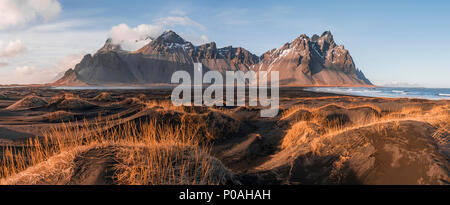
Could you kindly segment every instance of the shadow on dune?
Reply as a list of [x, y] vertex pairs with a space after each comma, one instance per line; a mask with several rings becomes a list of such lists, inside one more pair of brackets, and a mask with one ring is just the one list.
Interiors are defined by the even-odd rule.
[[256, 173], [243, 173], [236, 175], [243, 185], [249, 185], [309, 185], [336, 185], [340, 184], [353, 185], [359, 185], [364, 184], [358, 177], [354, 170], [346, 165], [339, 174], [333, 173], [333, 162], [340, 157], [336, 155], [322, 156], [314, 156], [314, 163], [311, 163], [311, 152], [297, 158], [288, 166], [275, 170], [264, 171]]

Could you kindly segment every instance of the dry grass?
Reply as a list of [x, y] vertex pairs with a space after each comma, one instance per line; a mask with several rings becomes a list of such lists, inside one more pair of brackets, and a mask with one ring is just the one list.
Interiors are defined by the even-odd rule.
[[312, 111], [314, 111], [318, 108], [313, 108], [307, 107], [303, 105], [295, 105], [285, 110], [281, 113], [281, 117], [280, 120], [284, 120], [288, 118], [297, 112], [301, 110]]
[[[327, 168], [324, 164], [330, 160], [330, 156], [336, 158], [332, 165], [332, 175], [340, 180], [340, 175], [351, 162], [355, 167], [361, 166], [361, 174], [372, 162], [358, 160], [365, 154], [370, 155], [375, 149], [375, 143], [371, 140], [402, 139], [409, 137], [403, 135], [414, 126], [423, 126], [423, 129], [417, 128], [432, 139], [432, 143], [436, 143], [439, 150], [448, 150], [450, 135], [450, 105], [439, 103], [424, 105], [417, 104], [400, 106], [392, 103], [393, 108], [386, 112], [389, 108], [385, 105], [382, 109], [375, 105], [366, 104], [356, 105], [352, 104], [344, 105], [333, 104], [329, 105], [320, 105], [316, 107], [296, 106], [284, 111], [279, 121], [280, 125], [289, 125], [284, 134], [277, 153], [269, 160], [255, 169], [259, 171], [280, 168], [286, 165], [290, 170], [295, 169], [300, 164], [305, 167], [312, 166], [316, 161], [317, 167], [313, 167], [313, 172]], [[345, 123], [337, 119], [323, 122], [324, 116], [342, 114], [348, 115], [351, 122]], [[376, 112], [366, 114], [354, 113], [359, 110], [368, 110], [367, 107]], [[310, 118], [297, 117], [306, 112], [310, 112]]]
[[109, 148], [117, 162], [114, 166], [114, 183], [119, 184], [221, 184], [229, 173], [218, 160], [210, 156], [208, 145], [199, 143], [199, 125], [182, 122], [178, 125], [162, 124], [155, 120], [149, 122], [126, 122], [118, 126], [109, 125], [110, 129], [102, 129], [103, 125], [97, 122], [92, 127], [92, 122], [85, 121], [83, 126], [67, 123], [61, 127], [53, 129], [49, 132], [45, 133], [45, 137], [31, 139], [22, 147], [9, 147], [4, 150], [2, 162], [0, 169], [1, 184], [35, 184], [44, 183], [41, 179], [50, 178], [59, 180], [49, 182], [53, 184], [68, 184], [75, 169], [73, 159], [88, 150], [95, 148]]
[[294, 124], [287, 132], [283, 139], [281, 144], [281, 148], [287, 148], [292, 146], [296, 146], [307, 143], [307, 142], [311, 141], [312, 138], [318, 136], [320, 131], [318, 129], [317, 125], [314, 124], [309, 122], [302, 121]]
[[[346, 106], [334, 104], [328, 104], [328, 105], [317, 107], [295, 106], [283, 112], [281, 116], [280, 121], [291, 119], [293, 123], [301, 121], [307, 121], [315, 124], [320, 125], [326, 128], [326, 132], [331, 133], [344, 129], [349, 126], [346, 124], [348, 119], [341, 119], [344, 117], [348, 117], [347, 115], [353, 110], [364, 109], [368, 108], [373, 110], [375, 112], [368, 113], [359, 117], [351, 122], [351, 126], [359, 126], [381, 120], [380, 114], [380, 109], [373, 105], [368, 104], [364, 105], [352, 106], [354, 105]], [[322, 110], [330, 108], [337, 110], [333, 113], [327, 113]], [[299, 112], [306, 112], [311, 114], [307, 116], [303, 115], [295, 116]], [[343, 110], [343, 112], [338, 110]], [[296, 116], [293, 118], [291, 117]]]
[[171, 110], [183, 112], [185, 110], [185, 106], [177, 106], [173, 105], [173, 103], [169, 100], [151, 100], [149, 101], [145, 101], [145, 103], [144, 103], [146, 108], [158, 108], [164, 110]]
[[156, 146], [142, 146], [138, 148], [131, 149], [123, 148], [117, 154], [119, 159], [122, 159], [116, 168], [117, 170], [116, 179], [118, 184], [144, 185], [149, 184], [153, 185], [166, 184], [222, 184], [226, 181], [226, 177], [231, 174], [222, 166], [220, 161], [211, 157], [206, 151], [190, 146], [173, 146], [160, 145]]
[[181, 120], [189, 124], [196, 124], [199, 128], [199, 132], [204, 138], [198, 140], [211, 142], [213, 141], [222, 140], [235, 134], [239, 131], [241, 124], [239, 120], [232, 116], [233, 112], [232, 111], [219, 109], [208, 107], [184, 106], [174, 106], [171, 101], [165, 100], [152, 100], [145, 102], [145, 109], [154, 109], [154, 113], [160, 115], [160, 119], [166, 121], [176, 121]]
[[[284, 111], [281, 116], [280, 121], [290, 121], [291, 127], [286, 133], [281, 144], [281, 148], [284, 148], [306, 144], [312, 148], [316, 147], [315, 151], [322, 141], [347, 131], [358, 129], [364, 127], [373, 126], [376, 131], [380, 134], [388, 135], [390, 133], [386, 133], [387, 127], [392, 126], [394, 130], [399, 129], [401, 122], [408, 120], [424, 122], [433, 126], [436, 130], [435, 134], [431, 137], [444, 144], [448, 144], [449, 140], [450, 126], [450, 105], [434, 105], [431, 109], [421, 104], [406, 105], [402, 106], [397, 104], [392, 104], [390, 109], [387, 105], [382, 109], [372, 104], [356, 105], [346, 105], [348, 106], [332, 104], [316, 107], [309, 107], [298, 105]], [[359, 115], [351, 119], [351, 122], [347, 123], [339, 116], [347, 117], [353, 113], [350, 112], [356, 110], [369, 108], [377, 112], [369, 113], [365, 115]], [[338, 117], [324, 120], [324, 113], [323, 109], [331, 106], [337, 109], [335, 112], [329, 112], [325, 115], [330, 116], [336, 115]], [[297, 117], [297, 112], [306, 112], [311, 113], [309, 118]], [[320, 136], [318, 137], [310, 137], [312, 136]], [[382, 115], [383, 109], [385, 110]]]

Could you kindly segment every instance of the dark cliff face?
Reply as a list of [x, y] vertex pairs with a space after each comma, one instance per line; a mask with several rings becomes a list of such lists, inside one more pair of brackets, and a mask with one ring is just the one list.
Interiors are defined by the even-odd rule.
[[131, 83], [137, 81], [130, 71], [128, 63], [124, 60], [119, 52], [113, 51], [109, 51], [111, 52], [98, 53], [93, 56], [87, 54], [83, 59], [80, 64], [76, 65], [75, 70], [79, 80], [86, 82], [93, 83], [97, 82], [104, 83], [109, 83], [118, 82]]
[[167, 31], [137, 51], [131, 52], [122, 50], [120, 46], [112, 43], [111, 39], [107, 40], [104, 46], [94, 55], [86, 55], [75, 68], [55, 83], [63, 84], [105, 84], [121, 83], [125, 84], [144, 83], [169, 83], [172, 73], [178, 70], [192, 71], [193, 63], [199, 62], [203, 64], [204, 71], [215, 70], [220, 72], [241, 70], [246, 71], [251, 70], [280, 71], [280, 84], [298, 84], [313, 85], [317, 84], [334, 85], [346, 84], [351, 85], [371, 84], [361, 71], [357, 70], [350, 54], [343, 46], [337, 46], [330, 32], [325, 32], [321, 36], [315, 35], [310, 39], [307, 35], [302, 35], [290, 43], [287, 43], [278, 49], [274, 49], [265, 53], [260, 58], [243, 48], [231, 46], [220, 48], [213, 42], [197, 46], [185, 40], [173, 31]]
[[189, 56], [193, 59], [193, 62], [198, 62], [202, 63], [210, 70], [216, 70], [221, 72], [230, 71], [242, 70], [243, 71], [248, 71], [250, 66], [254, 65], [255, 63], [259, 62], [259, 57], [253, 54], [247, 50], [243, 48], [239, 47], [234, 47], [230, 46], [222, 48], [217, 48], [216, 43], [212, 42], [207, 44], [202, 45], [189, 50], [188, 51]]
[[217, 48], [214, 42], [197, 46], [185, 40], [171, 30], [163, 34], [135, 52], [128, 52], [121, 49], [119, 45], [114, 45], [109, 38], [105, 44], [98, 52], [93, 55], [86, 55], [79, 64], [77, 64], [73, 71], [69, 73], [64, 77], [56, 82], [56, 84], [74, 84], [72, 79], [87, 84], [106, 84], [121, 83], [125, 84], [144, 83], [169, 83], [173, 72], [180, 70], [192, 71], [193, 63], [199, 62], [203, 63], [204, 71], [215, 70], [222, 72], [229, 70], [242, 70], [247, 71], [250, 66], [258, 62], [259, 57], [242, 48], [227, 47], [223, 48]]
[[209, 43], [198, 46], [195, 46], [191, 43], [186, 41], [172, 31], [166, 32], [156, 39], [136, 52], [141, 54], [148, 58], [161, 59], [184, 64], [203, 63], [205, 68], [211, 70], [216, 70], [222, 72], [229, 70], [248, 70], [249, 67], [259, 61], [259, 57], [244, 49], [239, 47], [237, 48], [230, 46], [223, 48], [217, 48], [216, 43], [214, 42]]
[[373, 85], [370, 80], [366, 78], [364, 74], [361, 70], [357, 69], [356, 71], [356, 75], [357, 75], [359, 79], [363, 80], [367, 85]]
[[188, 51], [189, 55], [193, 58], [195, 62], [199, 62], [202, 60], [225, 59], [236, 64], [242, 64], [246, 66], [250, 66], [254, 64], [259, 62], [259, 57], [253, 54], [244, 48], [228, 46], [223, 48], [217, 48], [215, 42], [210, 42], [212, 43], [204, 44]]

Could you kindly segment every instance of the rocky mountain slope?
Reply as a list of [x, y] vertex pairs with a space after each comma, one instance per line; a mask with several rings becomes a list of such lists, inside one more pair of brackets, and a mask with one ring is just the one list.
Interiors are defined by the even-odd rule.
[[252, 70], [259, 71], [279, 71], [280, 84], [303, 85], [371, 85], [371, 83], [364, 75], [361, 71], [357, 69], [349, 51], [345, 49], [343, 45], [338, 45], [335, 43], [331, 32], [327, 31], [320, 36], [316, 35], [311, 38], [303, 34], [290, 43], [286, 43], [280, 48], [271, 50], [263, 54], [259, 63], [251, 67]]
[[192, 71], [194, 63], [199, 62], [203, 64], [204, 71], [215, 70], [220, 72], [241, 70], [246, 71], [250, 70], [261, 71], [280, 71], [280, 84], [287, 85], [371, 85], [370, 81], [365, 78], [363, 73], [357, 69], [348, 51], [335, 43], [330, 32], [326, 32], [320, 36], [314, 35], [311, 39], [305, 35], [301, 35], [300, 37], [278, 49], [271, 50], [258, 57], [242, 47], [230, 47], [218, 48], [214, 42], [196, 46], [182, 38], [173, 31], [168, 31], [136, 51], [131, 52], [121, 49], [120, 45], [114, 45], [110, 39], [106, 41], [105, 45], [93, 55], [87, 54], [75, 68], [67, 71], [63, 77], [54, 83], [55, 85], [118, 84], [136, 84], [169, 83], [173, 72], [180, 70]]

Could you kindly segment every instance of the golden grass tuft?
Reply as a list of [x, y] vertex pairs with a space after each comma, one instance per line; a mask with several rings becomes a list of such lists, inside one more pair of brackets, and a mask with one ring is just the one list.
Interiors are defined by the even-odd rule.
[[[402, 121], [410, 120], [424, 122], [433, 126], [436, 130], [435, 135], [429, 136], [434, 138], [439, 142], [445, 144], [449, 144], [450, 134], [450, 105], [436, 105], [431, 108], [420, 104], [416, 104], [400, 106], [395, 106], [391, 105], [392, 109], [386, 108], [390, 112], [385, 112], [380, 108], [374, 105], [369, 104], [357, 105], [346, 105], [348, 106], [333, 104], [313, 108], [300, 105], [291, 108], [284, 111], [281, 116], [280, 121], [291, 121], [291, 126], [284, 136], [283, 140], [280, 147], [284, 149], [289, 147], [308, 144], [312, 150], [317, 150], [322, 141], [339, 134], [350, 130], [354, 130], [362, 127], [373, 126], [376, 131], [380, 134], [388, 135], [387, 130], [387, 126], [392, 127], [391, 131], [398, 130]], [[339, 117], [340, 115], [344, 116], [348, 110], [352, 110], [365, 109], [369, 108], [375, 111], [364, 115], [358, 115], [352, 119], [351, 123], [344, 123]], [[311, 112], [311, 118], [295, 118], [297, 112], [302, 112], [304, 111]], [[324, 108], [328, 109], [328, 116], [336, 115], [337, 117], [330, 120], [324, 120]], [[335, 112], [331, 111], [333, 105], [338, 109]]]
[[281, 148], [286, 148], [299, 145], [304, 144], [311, 141], [312, 138], [319, 136], [319, 133], [318, 126], [314, 124], [309, 122], [302, 121], [294, 124], [287, 132], [283, 139], [281, 144]]
[[173, 103], [169, 100], [148, 100], [150, 101], [145, 101], [145, 103], [144, 103], [146, 108], [155, 108], [165, 110], [172, 110], [182, 112], [184, 112], [184, 107], [186, 106], [177, 106], [173, 105]]
[[309, 108], [303, 105], [296, 105], [294, 106], [293, 106], [285, 110], [281, 113], [281, 117], [280, 120], [284, 120], [288, 118], [300, 110], [311, 110], [311, 108]]
[[[23, 147], [7, 147], [3, 152], [3, 157], [0, 169], [1, 184], [47, 184], [70, 184], [70, 179], [73, 175], [76, 168], [73, 160], [88, 150], [96, 148], [103, 148], [114, 154], [114, 161], [118, 162], [114, 165], [114, 184], [222, 184], [227, 177], [229, 178], [231, 174], [218, 160], [210, 156], [208, 144], [198, 142], [200, 125], [182, 122], [178, 125], [163, 124], [155, 120], [148, 122], [124, 122], [119, 126], [107, 125], [110, 129], [103, 129], [99, 122], [94, 123], [85, 121], [82, 126], [77, 123], [66, 123], [62, 126], [45, 133], [43, 138], [31, 138]], [[58, 179], [49, 182], [44, 179]]]

